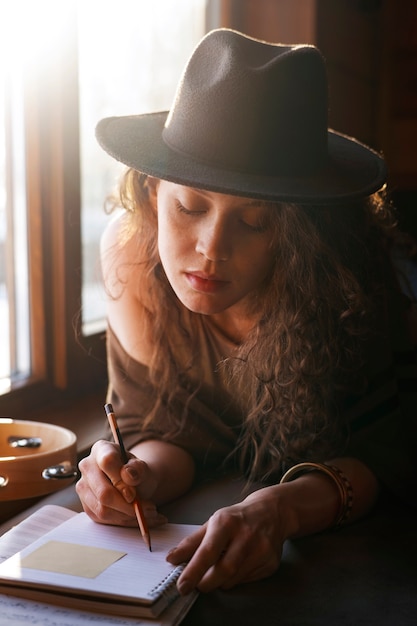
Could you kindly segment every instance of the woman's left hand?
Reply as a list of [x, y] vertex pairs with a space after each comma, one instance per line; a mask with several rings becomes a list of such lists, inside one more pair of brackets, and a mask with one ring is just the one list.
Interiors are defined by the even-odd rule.
[[174, 565], [189, 561], [178, 581], [178, 588], [181, 594], [188, 594], [194, 587], [206, 593], [219, 587], [227, 589], [241, 583], [262, 579], [272, 574], [279, 566], [286, 534], [285, 516], [278, 504], [276, 487], [265, 487], [251, 494], [242, 502], [217, 510], [200, 529], [185, 539], [174, 549], [169, 552], [167, 560]]

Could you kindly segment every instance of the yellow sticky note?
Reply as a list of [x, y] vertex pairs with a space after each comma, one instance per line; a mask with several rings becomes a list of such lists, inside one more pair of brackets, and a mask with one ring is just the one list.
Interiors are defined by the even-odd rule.
[[102, 572], [119, 559], [127, 554], [124, 552], [58, 541], [49, 541], [26, 556], [21, 561], [22, 567], [87, 578], [95, 578]]

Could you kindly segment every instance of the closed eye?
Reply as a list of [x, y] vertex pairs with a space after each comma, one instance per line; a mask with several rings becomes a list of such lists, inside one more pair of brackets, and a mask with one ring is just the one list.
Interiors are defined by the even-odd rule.
[[176, 201], [176, 207], [178, 211], [187, 215], [199, 215], [205, 212], [204, 210], [192, 210], [188, 209], [182, 205], [179, 201]]
[[260, 222], [253, 224], [250, 223], [242, 219], [241, 222], [246, 228], [253, 232], [258, 233], [262, 233], [266, 232], [268, 228], [268, 224]]
[[[250, 213], [249, 216], [245, 210], [242, 214], [240, 210], [236, 216], [236, 224], [240, 224], [243, 228], [249, 232], [262, 234], [268, 231], [271, 225], [268, 213], [253, 215]], [[181, 213], [190, 216], [195, 217], [206, 214], [207, 210], [204, 208], [199, 208], [191, 209], [187, 208], [176, 198], [175, 203], [176, 210]], [[201, 207], [201, 203], [197, 206]]]

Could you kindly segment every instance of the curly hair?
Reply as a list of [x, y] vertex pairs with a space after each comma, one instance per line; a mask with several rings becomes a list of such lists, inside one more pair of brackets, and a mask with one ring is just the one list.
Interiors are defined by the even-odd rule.
[[[259, 314], [259, 322], [235, 353], [220, 364], [234, 389], [241, 391], [246, 403], [241, 408], [244, 418], [237, 454], [240, 467], [250, 479], [266, 480], [283, 471], [289, 465], [309, 457], [321, 460], [342, 450], [347, 432], [340, 409], [341, 397], [362, 384], [360, 373], [364, 358], [366, 341], [372, 332], [384, 302], [384, 282], [390, 270], [385, 258], [395, 232], [395, 220], [389, 203], [381, 192], [363, 200], [330, 206], [271, 203], [270, 215], [275, 263], [270, 279], [253, 293], [252, 302]], [[172, 418], [180, 428], [188, 407], [182, 415], [174, 415], [174, 400], [178, 390], [186, 388], [190, 398], [199, 390], [187, 375], [188, 368], [195, 366], [192, 356], [196, 338], [192, 334], [193, 324], [186, 323], [189, 313], [180, 306], [162, 268], [157, 247], [157, 225], [155, 213], [150, 206], [146, 176], [129, 168], [121, 181], [119, 197], [113, 199], [113, 206], [123, 206], [129, 213], [127, 237], [137, 237], [138, 256], [149, 277], [150, 292], [147, 311], [155, 349], [149, 368], [150, 379], [160, 391], [154, 410], [148, 417], [148, 425], [161, 403], [173, 413]], [[176, 357], [172, 336], [173, 326], [180, 335], [183, 345], [188, 346], [189, 362], [181, 367]]]

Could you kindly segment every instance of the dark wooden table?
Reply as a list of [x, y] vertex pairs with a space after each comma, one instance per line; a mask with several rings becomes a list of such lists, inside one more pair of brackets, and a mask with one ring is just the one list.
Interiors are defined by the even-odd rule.
[[[417, 626], [417, 512], [385, 499], [369, 517], [340, 530], [286, 542], [281, 565], [276, 574], [265, 580], [240, 586], [226, 592], [219, 591], [201, 596], [183, 621], [183, 626], [228, 626], [234, 624], [244, 626]], [[205, 487], [183, 501], [165, 508], [172, 521], [200, 523], [217, 507], [239, 499], [240, 482], [226, 482], [219, 488]]]
[[227, 625], [236, 623], [242, 626], [266, 625], [333, 626], [417, 626], [417, 517], [403, 511], [390, 514], [380, 511], [369, 519], [336, 533], [311, 537], [287, 543], [279, 571], [270, 578], [260, 582], [244, 585], [227, 592], [215, 592], [200, 598], [184, 621], [184, 626]]
[[[182, 623], [185, 626], [295, 626], [417, 626], [417, 512], [386, 500], [367, 518], [344, 529], [287, 542], [284, 548], [283, 560], [277, 573], [265, 580], [240, 586], [227, 592], [219, 591], [208, 594], [201, 594]], [[211, 512], [220, 506], [240, 499], [240, 482], [228, 481], [214, 486], [207, 486], [164, 509], [171, 522], [202, 523]], [[79, 511], [81, 507], [74, 489], [70, 487], [41, 501], [0, 527], [0, 534], [40, 506], [47, 503], [60, 504]]]

